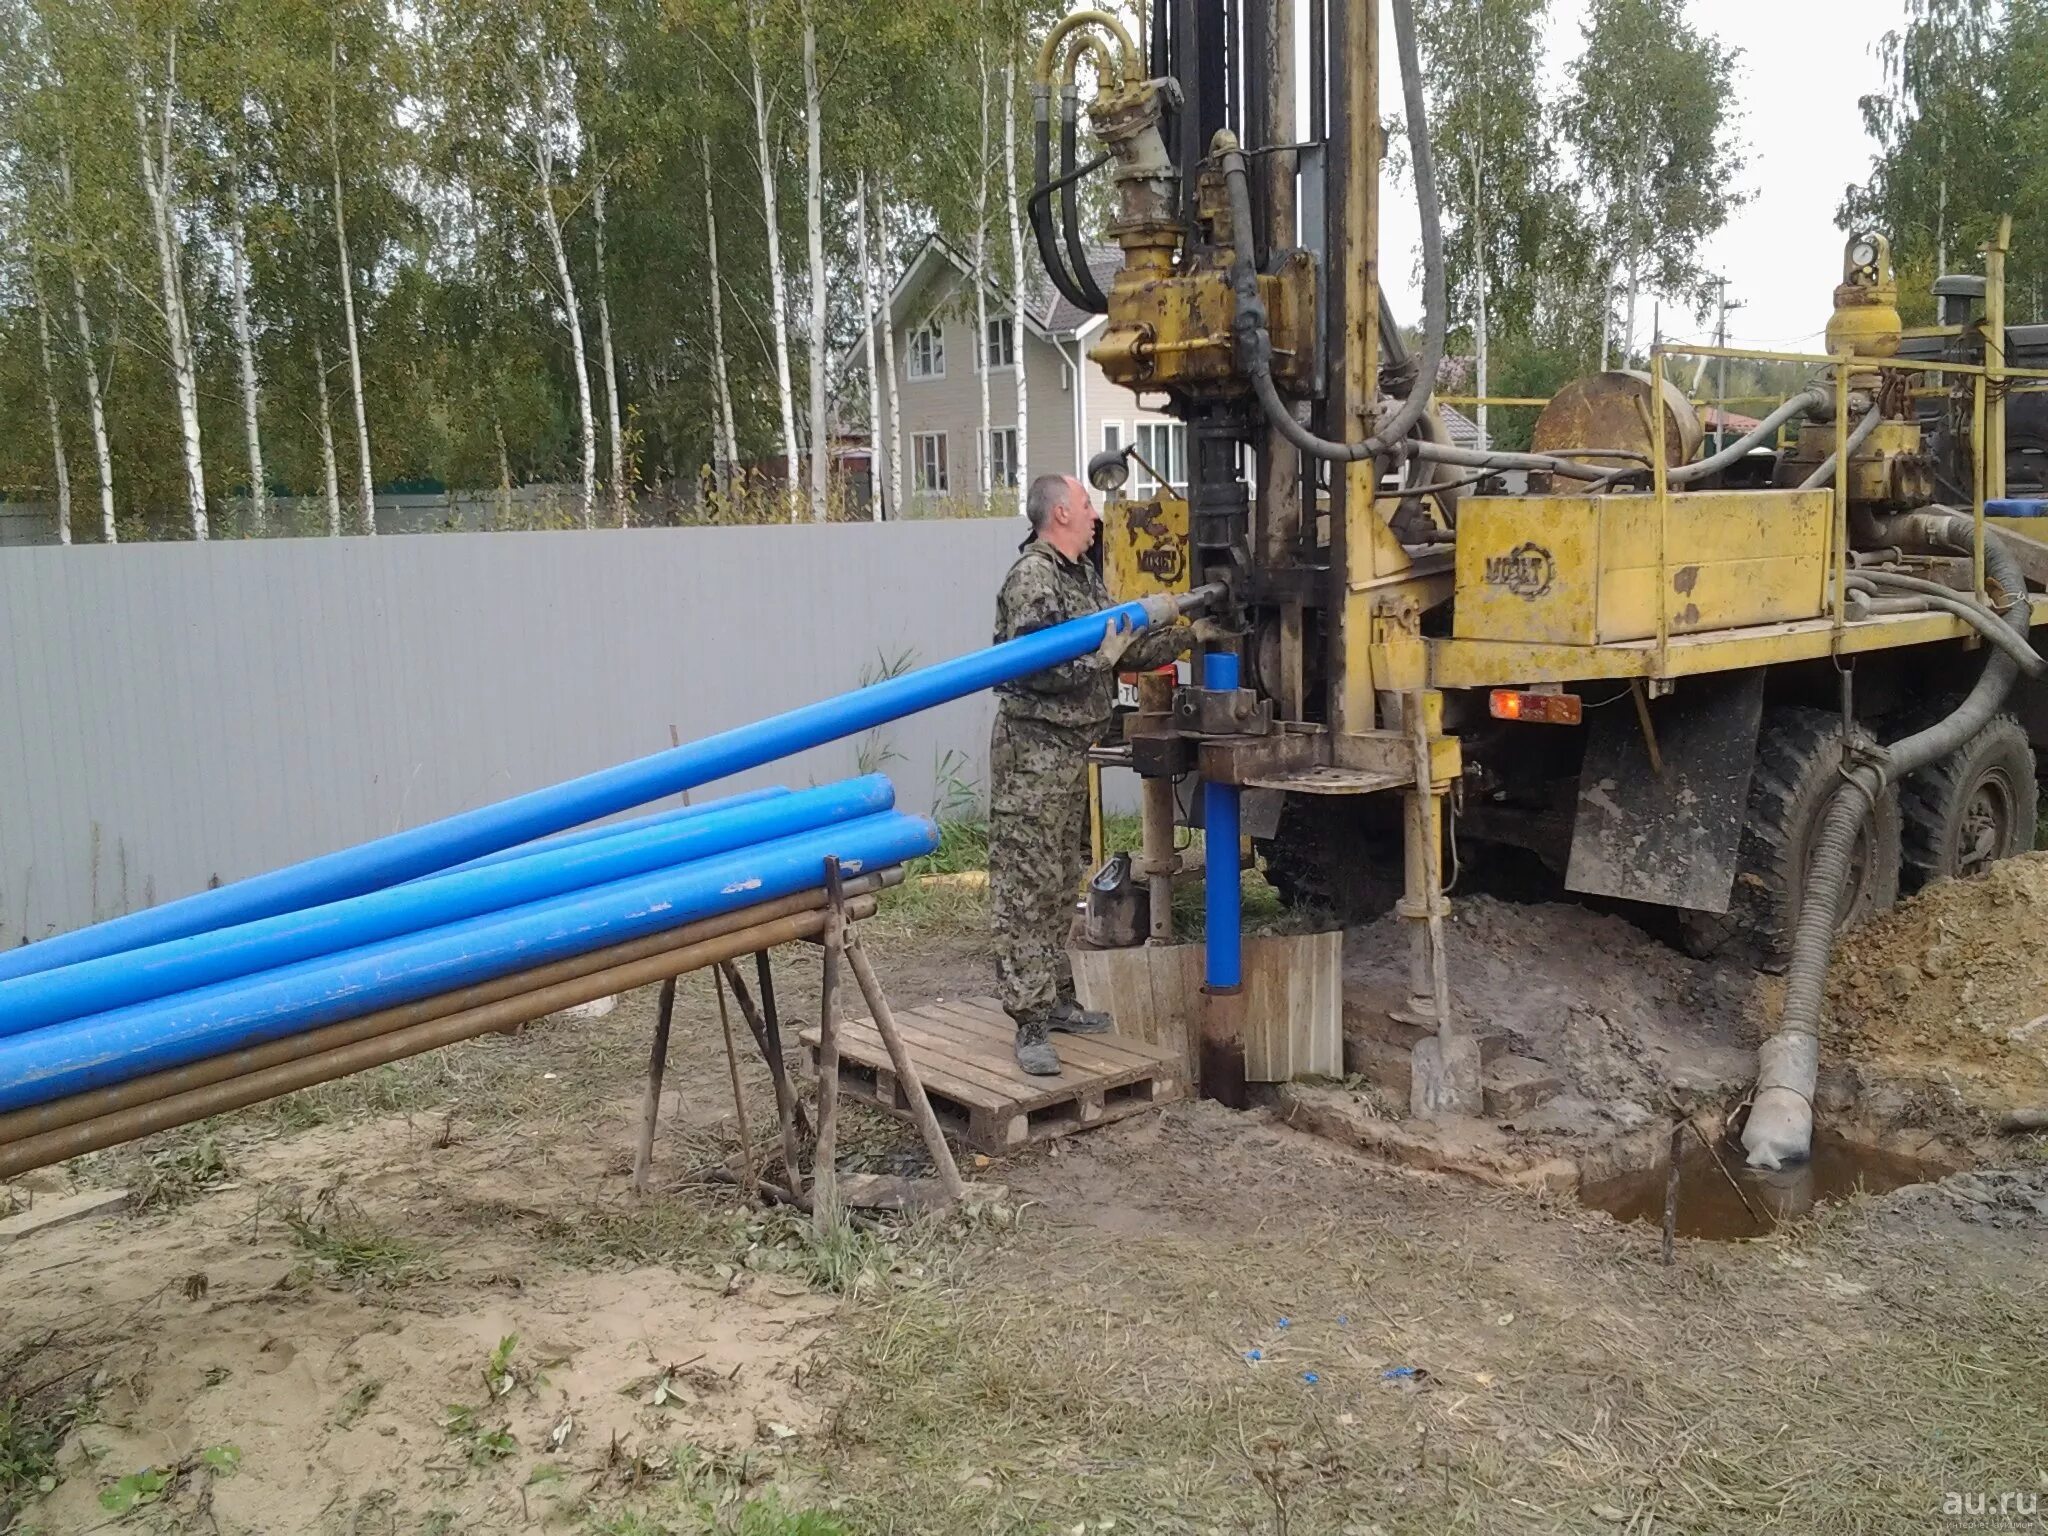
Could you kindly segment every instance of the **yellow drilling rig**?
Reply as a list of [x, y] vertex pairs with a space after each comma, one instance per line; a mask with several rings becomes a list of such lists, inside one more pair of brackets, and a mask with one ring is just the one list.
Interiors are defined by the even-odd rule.
[[[1545, 406], [1525, 454], [1456, 447], [1431, 397], [1445, 340], [1445, 263], [1411, 0], [1392, 5], [1424, 255], [1424, 338], [1417, 356], [1404, 350], [1377, 282], [1381, 165], [1378, 4], [1360, 0], [1154, 0], [1146, 50], [1113, 15], [1081, 10], [1053, 28], [1037, 61], [1032, 226], [1041, 258], [1064, 297], [1107, 318], [1091, 354], [1109, 376], [1187, 423], [1187, 485], [1111, 508], [1103, 545], [1117, 596], [1214, 582], [1227, 590], [1235, 661], [1166, 695], [1155, 680], [1103, 757], [1142, 775], [1153, 937], [1168, 938], [1176, 780], [1228, 786], [1280, 892], [1356, 918], [1395, 910], [1412, 924], [1411, 1017], [1434, 1031], [1415, 1051], [1415, 1113], [1477, 1113], [1479, 1046], [1453, 1005], [1442, 940], [1446, 847], [1473, 865], [1529, 859], [1571, 891], [1634, 905], [1699, 954], [1739, 947], [1789, 972], [1783, 1016], [1763, 1047], [1743, 1138], [1751, 1162], [1772, 1168], [1809, 1154], [1822, 981], [1837, 928], [1894, 901], [1903, 883], [1969, 873], [2032, 845], [2037, 796], [2033, 751], [2048, 727], [2029, 686], [2044, 664], [2026, 639], [2048, 578], [2048, 548], [1984, 506], [2003, 492], [2006, 398], [2041, 388], [2048, 372], [2010, 367], [2002, 309], [2002, 239], [1987, 260], [1983, 316], [1908, 335], [1901, 323], [1887, 240], [1873, 231], [1849, 239], [1822, 356], [1686, 347], [1687, 353], [1807, 363], [1811, 382], [1743, 436], [1703, 456], [1700, 420], [1655, 347], [1646, 367], [1576, 380]], [[1105, 290], [1090, 269], [1079, 224], [1080, 183], [1106, 172], [1121, 266]], [[1098, 490], [1124, 484], [1131, 448], [1090, 463]], [[1969, 503], [1936, 500], [1960, 463]], [[1079, 161], [1082, 112], [1105, 153]]]

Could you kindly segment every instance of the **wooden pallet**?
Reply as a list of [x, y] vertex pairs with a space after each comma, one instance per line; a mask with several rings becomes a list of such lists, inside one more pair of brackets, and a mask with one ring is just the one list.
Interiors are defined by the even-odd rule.
[[[897, 1025], [937, 1118], [974, 1150], [995, 1155], [1123, 1117], [1138, 1110], [1181, 1097], [1186, 1088], [1177, 1052], [1116, 1035], [1052, 1037], [1064, 1069], [1057, 1078], [1026, 1075], [1013, 1059], [1015, 1025], [992, 998], [935, 1003], [895, 1015]], [[848, 1097], [903, 1116], [909, 1111], [885, 1046], [869, 1019], [843, 1021], [839, 1029], [839, 1090]], [[814, 1071], [817, 1065], [818, 1030], [811, 1026], [800, 1033]]]

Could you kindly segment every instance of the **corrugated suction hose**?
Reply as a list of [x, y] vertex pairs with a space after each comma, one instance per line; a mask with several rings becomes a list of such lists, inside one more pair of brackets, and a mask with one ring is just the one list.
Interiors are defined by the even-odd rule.
[[[1749, 1165], [1774, 1169], [1810, 1156], [1813, 1124], [1812, 1103], [1819, 1063], [1819, 1024], [1825, 983], [1858, 831], [1885, 788], [1966, 744], [2000, 709], [2023, 666], [2012, 650], [2001, 647], [1991, 652], [1977, 681], [1959, 707], [1941, 721], [1842, 768], [1843, 781], [1828, 804], [1803, 888], [1778, 1029], [1759, 1048], [1757, 1085], [1742, 1137]], [[1962, 515], [1916, 513], [1881, 521], [1880, 542], [1937, 544], [1951, 552], [1969, 552], [1973, 536], [1972, 520]], [[2015, 599], [2001, 621], [2024, 643], [2031, 623], [2023, 568], [2000, 535], [1986, 533], [1985, 573]]]

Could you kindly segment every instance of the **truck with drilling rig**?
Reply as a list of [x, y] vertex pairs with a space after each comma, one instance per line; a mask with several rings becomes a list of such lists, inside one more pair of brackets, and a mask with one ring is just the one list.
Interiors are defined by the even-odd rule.
[[[1113, 507], [1103, 540], [1116, 595], [1220, 585], [1236, 638], [1229, 660], [1170, 693], [1152, 685], [1104, 758], [1141, 774], [1153, 937], [1164, 937], [1179, 780], [1226, 788], [1281, 894], [1355, 919], [1395, 910], [1412, 925], [1411, 1016], [1434, 1030], [1416, 1049], [1415, 1113], [1476, 1111], [1478, 1045], [1455, 1007], [1442, 944], [1447, 859], [1623, 905], [1698, 954], [1740, 952], [1788, 972], [1782, 1015], [1761, 1049], [1742, 1139], [1751, 1163], [1773, 1168], [1809, 1153], [1823, 976], [1836, 933], [1928, 880], [1965, 875], [2032, 846], [2047, 715], [2029, 685], [2045, 666], [2027, 639], [2048, 585], [2048, 549], [2008, 489], [2042, 463], [2032, 409], [2048, 371], [2024, 366], [2003, 319], [2003, 241], [1993, 243], [1982, 279], [1943, 280], [1941, 326], [1907, 332], [1883, 233], [1849, 238], [1820, 355], [1684, 347], [1686, 353], [1806, 363], [1810, 381], [1743, 437], [1702, 456], [1699, 419], [1655, 347], [1646, 367], [1577, 379], [1546, 405], [1524, 454], [1454, 447], [1431, 401], [1445, 336], [1445, 261], [1411, 5], [1392, 5], [1411, 161], [1422, 220], [1425, 324], [1416, 356], [1402, 346], [1377, 281], [1381, 152], [1378, 7], [1346, 0], [1310, 7], [1306, 79], [1296, 78], [1293, 8], [1259, 0], [1155, 0], [1145, 52], [1107, 12], [1070, 14], [1043, 44], [1034, 85], [1037, 174], [1030, 210], [1040, 256], [1064, 297], [1108, 318], [1092, 354], [1109, 375], [1188, 423], [1188, 487]], [[1122, 265], [1105, 289], [1089, 271], [1079, 230], [1080, 183], [1108, 173]], [[1090, 464], [1097, 489], [1114, 492], [1128, 476], [1129, 448]], [[1210, 1034], [1227, 1038], [1229, 978], [1212, 977]], [[1205, 1042], [1203, 1071], [1229, 1071], [1226, 1039]], [[1105, 152], [1079, 160], [1082, 110]]]

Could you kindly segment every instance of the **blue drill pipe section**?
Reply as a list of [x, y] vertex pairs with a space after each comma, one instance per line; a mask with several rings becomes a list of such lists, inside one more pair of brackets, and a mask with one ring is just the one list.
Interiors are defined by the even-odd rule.
[[[1238, 987], [1242, 982], [1242, 923], [1240, 793], [1237, 786], [1209, 781], [1204, 784], [1206, 963], [1205, 981], [1211, 989]], [[1202, 687], [1215, 690], [1234, 690], [1240, 686], [1238, 656], [1227, 652], [1208, 652], [1202, 658]]]
[[506, 911], [0, 1040], [0, 1112], [25, 1107], [463, 987], [819, 886], [824, 858], [835, 855], [848, 876], [901, 863], [937, 847], [937, 827], [927, 819], [890, 811]]
[[[1150, 622], [1143, 603], [1131, 602], [637, 760], [23, 947], [0, 955], [0, 980], [328, 903], [413, 879], [677, 793], [1075, 659], [1099, 647], [1106, 620], [1126, 629], [1142, 629]], [[1210, 600], [1206, 588], [1181, 600], [1188, 607]]]
[[544, 852], [548, 852], [672, 822], [687, 820], [709, 813], [718, 813], [790, 793], [785, 786], [770, 786], [700, 803], [568, 832], [511, 847], [452, 867], [439, 873], [451, 873], [489, 867]]
[[2040, 498], [1998, 498], [1985, 501], [1985, 515], [1991, 516], [2015, 518], [2048, 516], [2048, 501]]
[[554, 847], [490, 868], [468, 867], [300, 912], [294, 912], [0, 982], [0, 1036], [22, 1034], [41, 1027], [210, 985], [617, 881], [890, 810], [894, 803], [893, 784], [880, 774], [804, 791], [764, 796], [744, 804], [717, 802], [694, 815], [664, 814], [635, 829]]

